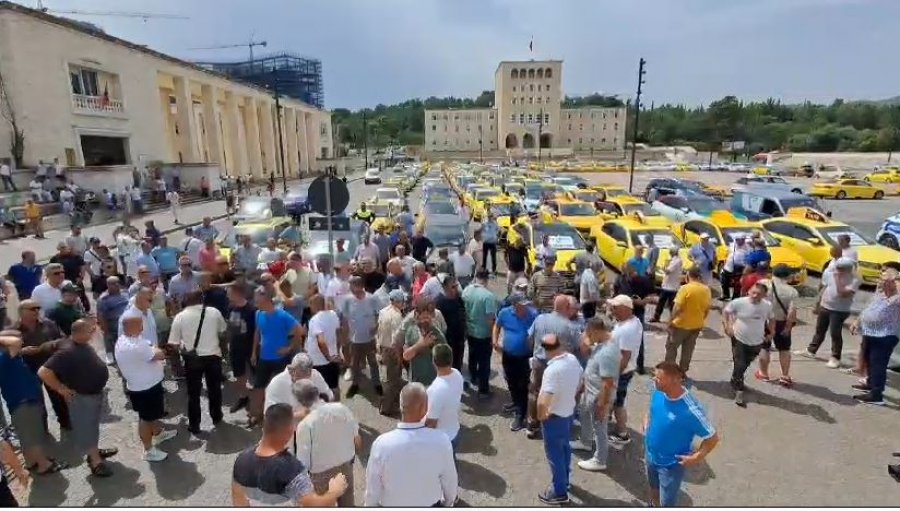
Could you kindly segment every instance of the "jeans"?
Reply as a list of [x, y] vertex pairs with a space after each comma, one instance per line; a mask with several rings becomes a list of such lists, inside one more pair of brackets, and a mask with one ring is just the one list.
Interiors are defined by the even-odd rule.
[[602, 417], [596, 417], [596, 405], [598, 396], [590, 396], [586, 393], [582, 393], [579, 417], [581, 421], [581, 428], [580, 439], [583, 444], [587, 446], [594, 445], [593, 459], [601, 464], [606, 465], [608, 460], [608, 426], [609, 414], [607, 413]]
[[647, 474], [649, 486], [659, 492], [659, 505], [662, 507], [676, 507], [681, 486], [684, 476], [685, 469], [683, 465], [679, 464], [664, 467], [654, 465], [647, 463]]
[[863, 338], [867, 345], [866, 359], [868, 364], [868, 373], [867, 382], [870, 388], [870, 393], [872, 397], [879, 400], [883, 399], [883, 393], [885, 388], [887, 375], [887, 369], [891, 355], [898, 342], [898, 336], [875, 337], [869, 336], [864, 336]]
[[676, 291], [662, 289], [659, 294], [658, 303], [656, 304], [653, 319], [654, 322], [659, 322], [661, 318], [662, 313], [665, 308], [668, 308], [670, 316], [674, 305], [674, 300], [676, 293]]
[[833, 311], [822, 308], [817, 316], [814, 335], [807, 349], [811, 353], [815, 354], [823, 342], [826, 334], [826, 330], [830, 331], [831, 341], [831, 357], [841, 360], [842, 346], [843, 342], [842, 333], [842, 328], [844, 323], [849, 316], [849, 312]]
[[745, 389], [744, 378], [746, 371], [759, 354], [763, 345], [751, 346], [743, 343], [732, 337], [731, 339], [733, 359], [733, 370], [731, 380], [731, 386], [736, 391], [742, 391]]
[[207, 387], [207, 396], [210, 416], [215, 424], [223, 419], [222, 404], [222, 368], [221, 357], [215, 356], [197, 356], [195, 361], [185, 362], [188, 402], [187, 406], [189, 427], [196, 429], [200, 427], [201, 415], [200, 400], [204, 379]]
[[510, 354], [504, 351], [502, 355], [502, 364], [507, 385], [513, 404], [516, 410], [516, 417], [524, 420], [527, 414], [528, 402], [528, 391], [530, 372], [529, 359], [528, 355], [519, 356]]
[[490, 338], [481, 339], [468, 336], [469, 350], [468, 364], [472, 382], [477, 385], [479, 393], [484, 394], [490, 392], [489, 382], [492, 347]]
[[570, 444], [570, 432], [572, 424], [572, 417], [563, 417], [551, 415], [542, 424], [543, 438], [545, 453], [550, 466], [554, 496], [558, 497], [567, 495], [571, 468], [572, 451]]
[[497, 261], [497, 244], [495, 243], [483, 242], [483, 248], [482, 267], [487, 270], [487, 266], [488, 256], [491, 255], [492, 265], [491, 269], [492, 273], [496, 273]]
[[350, 343], [350, 367], [352, 378], [352, 384], [358, 386], [361, 380], [362, 374], [362, 370], [364, 363], [368, 363], [370, 374], [370, 379], [373, 385], [377, 386], [381, 385], [378, 362], [376, 356], [376, 348], [374, 340], [367, 343]]

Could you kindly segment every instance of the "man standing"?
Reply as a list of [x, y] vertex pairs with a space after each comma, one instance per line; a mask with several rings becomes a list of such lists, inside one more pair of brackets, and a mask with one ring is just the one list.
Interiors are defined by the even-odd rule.
[[415, 304], [414, 320], [405, 326], [401, 326], [399, 334], [401, 341], [402, 359], [409, 364], [408, 369], [409, 380], [430, 386], [436, 376], [432, 358], [432, 349], [435, 344], [446, 343], [444, 335], [434, 324], [435, 310], [433, 302], [420, 298]]
[[626, 265], [634, 268], [638, 275], [643, 276], [648, 275], [649, 267], [649, 261], [645, 256], [645, 247], [642, 245], [635, 245], [634, 250], [634, 255], [626, 261]]
[[274, 293], [260, 286], [255, 293], [256, 316], [255, 320], [256, 326], [250, 360], [255, 369], [250, 412], [252, 426], [264, 415], [262, 409], [264, 392], [273, 377], [284, 370], [288, 364], [292, 353], [299, 350], [305, 333], [302, 327], [293, 316], [281, 308], [276, 308], [274, 302]]
[[309, 322], [304, 349], [312, 358], [315, 369], [321, 373], [334, 395], [335, 400], [340, 400], [340, 394], [339, 385], [341, 364], [344, 360], [339, 347], [338, 332], [341, 327], [341, 320], [337, 313], [333, 310], [326, 308], [325, 299], [320, 295], [314, 295], [310, 300], [310, 308], [312, 316]]
[[513, 285], [519, 278], [524, 278], [527, 267], [528, 250], [522, 237], [517, 237], [512, 241], [507, 243], [504, 253], [507, 269], [506, 285], [508, 293], [512, 291]]
[[479, 399], [489, 398], [491, 394], [489, 382], [492, 347], [491, 338], [498, 307], [497, 299], [492, 292], [487, 289], [488, 271], [483, 268], [477, 272], [475, 282], [463, 291], [462, 296], [466, 312], [466, 330], [469, 354], [468, 363], [472, 384], [478, 387]]
[[[718, 434], [706, 416], [702, 406], [683, 386], [683, 375], [678, 365], [668, 362], [657, 364], [654, 375], [655, 387], [651, 394], [648, 412], [642, 424], [645, 437], [645, 456], [648, 482], [650, 487], [650, 506], [674, 507], [678, 505], [678, 498], [685, 469], [700, 464], [719, 442]], [[692, 448], [695, 436], [702, 440], [695, 452]]]
[[292, 389], [294, 384], [302, 380], [309, 380], [316, 388], [322, 399], [329, 402], [334, 400], [334, 394], [320, 373], [314, 369], [311, 357], [306, 352], [300, 352], [293, 356], [292, 360], [285, 370], [274, 376], [265, 390], [265, 410], [274, 404], [281, 403], [289, 404], [297, 412], [301, 412], [303, 407]]
[[218, 229], [212, 225], [212, 218], [207, 216], [203, 218], [202, 225], [194, 229], [195, 237], [204, 242], [211, 239], [215, 240], [218, 237], [219, 233]]
[[594, 253], [595, 245], [593, 241], [586, 241], [584, 250], [575, 255], [573, 259], [568, 262], [567, 267], [569, 271], [574, 271], [575, 275], [574, 280], [576, 285], [580, 284], [582, 275], [585, 270], [589, 268], [602, 267], [602, 260]]
[[540, 343], [547, 356], [547, 367], [544, 372], [537, 403], [537, 414], [542, 426], [544, 445], [552, 476], [552, 486], [537, 495], [539, 499], [546, 504], [564, 504], [569, 502], [568, 491], [570, 477], [572, 452], [569, 439], [576, 402], [576, 397], [583, 371], [576, 357], [565, 349], [559, 339], [553, 333], [541, 337]]
[[121, 283], [118, 277], [111, 276], [106, 279], [107, 290], [99, 297], [96, 304], [97, 320], [103, 336], [105, 351], [105, 360], [108, 365], [114, 364], [115, 343], [119, 336], [119, 320], [128, 307], [128, 298], [122, 291]]
[[416, 260], [422, 263], [426, 263], [429, 256], [434, 247], [433, 242], [425, 235], [424, 228], [420, 227], [412, 237], [410, 241], [412, 252], [412, 257]]
[[82, 255], [88, 250], [88, 240], [82, 233], [81, 227], [77, 226], [71, 226], [71, 234], [64, 239], [65, 243], [69, 248], [72, 254]]
[[380, 378], [378, 363], [376, 356], [376, 343], [377, 323], [379, 311], [378, 302], [370, 293], [366, 292], [362, 278], [355, 276], [350, 278], [350, 295], [342, 304], [341, 315], [341, 327], [345, 337], [349, 337], [350, 347], [350, 367], [352, 378], [352, 385], [348, 388], [346, 396], [349, 400], [358, 393], [363, 364], [368, 362], [370, 378], [377, 395], [383, 395], [383, 389]]
[[637, 362], [636, 357], [643, 342], [643, 326], [641, 321], [634, 313], [635, 306], [632, 299], [625, 295], [617, 295], [608, 301], [612, 317], [617, 321], [612, 333], [612, 342], [619, 347], [621, 354], [617, 387], [613, 409], [616, 422], [615, 432], [609, 434], [609, 440], [619, 445], [625, 445], [631, 441], [627, 427], [627, 414], [625, 403], [629, 386], [637, 369]]
[[[466, 248], [466, 252], [470, 255], [476, 263], [475, 267], [478, 267], [478, 262], [483, 260], [483, 248], [482, 231], [480, 228], [475, 230]], [[474, 275], [474, 267], [471, 275]]]
[[515, 293], [510, 298], [511, 305], [500, 309], [492, 333], [492, 342], [494, 349], [502, 353], [502, 365], [515, 416], [510, 425], [510, 430], [516, 432], [525, 428], [528, 405], [529, 360], [533, 351], [528, 339], [528, 332], [538, 315], [525, 294]]
[[409, 206], [405, 204], [401, 207], [401, 212], [397, 215], [396, 220], [397, 224], [400, 225], [407, 234], [407, 235], [412, 236], [413, 232], [413, 228], [415, 224], [415, 220], [413, 216], [409, 210]]
[[488, 212], [487, 218], [481, 226], [482, 238], [482, 243], [483, 257], [481, 266], [484, 270], [488, 269], [488, 259], [490, 256], [492, 264], [490, 272], [496, 276], [497, 260], [497, 246], [499, 238], [499, 228], [493, 212]]
[[33, 200], [29, 198], [24, 207], [24, 212], [28, 225], [33, 230], [35, 239], [45, 239], [41, 206]]
[[202, 304], [202, 292], [194, 291], [184, 297], [184, 308], [173, 318], [167, 344], [179, 347], [183, 359], [186, 373], [187, 391], [188, 431], [195, 435], [200, 434], [200, 423], [201, 419], [200, 400], [204, 380], [207, 388], [208, 411], [214, 425], [218, 425], [222, 420], [222, 356], [219, 338], [228, 329], [225, 320], [217, 309]]
[[363, 279], [363, 283], [365, 290], [369, 293], [374, 293], [384, 284], [386, 277], [375, 263], [376, 259], [367, 257], [358, 260], [358, 270], [356, 274]]
[[424, 385], [415, 382], [405, 385], [400, 395], [401, 421], [395, 429], [381, 435], [373, 442], [366, 472], [365, 506], [404, 507], [450, 507], [455, 504], [458, 493], [458, 479], [451, 443], [444, 432], [423, 426], [428, 410], [428, 395]]
[[84, 311], [78, 301], [78, 288], [72, 284], [66, 283], [62, 288], [61, 299], [50, 311], [46, 313], [47, 318], [55, 323], [62, 333], [68, 336], [71, 334], [71, 328], [73, 323], [84, 316]]
[[179, 266], [180, 272], [171, 279], [169, 283], [167, 295], [171, 308], [176, 312], [180, 309], [182, 300], [186, 294], [199, 289], [200, 281], [200, 275], [192, 269], [193, 264], [191, 260], [188, 256], [182, 256], [179, 260]]
[[10, 191], [10, 187], [14, 191], [18, 191], [12, 179], [10, 166], [4, 162], [0, 162], [0, 179], [2, 179], [4, 191]]
[[[642, 326], [644, 323], [646, 304], [651, 302], [650, 297], [654, 294], [655, 288], [653, 280], [645, 274], [640, 273], [631, 263], [628, 263], [621, 274], [616, 279], [613, 286], [613, 292], [617, 295], [622, 295], [631, 298], [633, 313], [638, 319]], [[642, 336], [639, 349], [636, 355], [637, 356], [635, 369], [638, 374], [644, 374], [645, 370], [644, 365], [644, 341]]]
[[256, 275], [258, 262], [261, 254], [261, 250], [257, 245], [253, 243], [252, 238], [248, 235], [241, 236], [241, 245], [234, 250], [231, 255], [232, 263], [235, 270], [244, 272], [247, 276]]
[[436, 297], [428, 297], [434, 300], [436, 309], [440, 312], [447, 324], [446, 339], [452, 350], [453, 361], [452, 367], [458, 371], [462, 372], [462, 365], [465, 352], [467, 322], [466, 317], [466, 307], [461, 294], [459, 285], [454, 277], [446, 274], [441, 274], [441, 290]]
[[775, 324], [772, 303], [766, 300], [767, 290], [765, 284], [757, 283], [750, 290], [748, 296], [739, 298], [729, 303], [723, 310], [723, 321], [724, 331], [731, 339], [733, 359], [733, 368], [731, 380], [731, 385], [735, 393], [734, 403], [741, 407], [746, 407], [744, 396], [744, 376], [747, 369], [759, 354], [764, 342], [771, 342], [775, 331]]
[[466, 251], [466, 244], [460, 243], [458, 247], [458, 251], [450, 254], [449, 259], [453, 268], [453, 273], [462, 288], [466, 288], [471, 281], [475, 273], [476, 263], [472, 255]]
[[371, 240], [378, 248], [378, 256], [376, 260], [383, 271], [387, 262], [390, 257], [390, 253], [391, 243], [390, 236], [385, 233], [383, 228], [380, 227], [375, 230], [375, 234]]
[[664, 269], [664, 274], [661, 285], [661, 290], [658, 301], [655, 307], [652, 323], [660, 323], [663, 310], [668, 307], [671, 321], [672, 314], [675, 296], [682, 282], [683, 270], [683, 262], [680, 256], [678, 247], [673, 246], [669, 249], [670, 253], [670, 258]]
[[680, 288], [675, 297], [666, 346], [665, 361], [675, 363], [679, 348], [681, 352], [679, 366], [683, 374], [687, 375], [697, 340], [705, 324], [712, 302], [711, 291], [701, 280], [701, 273], [698, 268], [694, 267], [688, 271], [688, 283]]
[[[76, 290], [86, 311], [90, 311], [90, 304], [83, 289], [83, 279], [86, 272], [87, 274], [87, 264], [80, 253], [74, 253], [70, 247], [63, 242], [57, 246], [59, 253], [50, 258], [50, 264], [56, 263], [62, 266], [65, 278], [71, 283], [77, 286]], [[49, 312], [49, 309], [44, 311]]]
[[720, 278], [722, 289], [722, 300], [726, 302], [738, 297], [738, 293], [732, 291], [738, 289], [737, 283], [744, 271], [746, 263], [746, 257], [750, 250], [746, 243], [747, 236], [742, 235], [738, 235], [728, 247], [728, 251]]
[[612, 407], [620, 367], [621, 353], [620, 348], [611, 341], [610, 326], [604, 317], [594, 317], [587, 321], [585, 336], [582, 341], [582, 350], [588, 352], [589, 356], [585, 367], [580, 404], [580, 416], [582, 421], [580, 443], [573, 443], [573, 448], [593, 452], [593, 457], [577, 462], [578, 467], [584, 470], [593, 472], [606, 470], [608, 457], [608, 421]]
[[398, 331], [403, 320], [403, 315], [406, 299], [405, 293], [398, 289], [389, 292], [389, 304], [380, 310], [378, 319], [377, 334], [378, 349], [385, 367], [385, 394], [381, 400], [380, 411], [381, 415], [392, 415], [398, 411], [398, 402], [402, 381], [402, 359], [400, 350], [395, 347], [393, 341], [395, 335]]
[[833, 271], [823, 275], [819, 301], [815, 332], [811, 341], [806, 350], [801, 350], [798, 354], [810, 358], [814, 358], [825, 337], [826, 332], [830, 332], [831, 340], [831, 357], [826, 365], [830, 368], [840, 368], [843, 340], [842, 333], [843, 325], [850, 314], [854, 296], [861, 283], [854, 270], [855, 264], [853, 260], [842, 256], [834, 265]]
[[460, 372], [452, 367], [452, 350], [447, 344], [437, 344], [432, 349], [432, 357], [437, 376], [427, 389], [428, 407], [425, 423], [427, 427], [434, 428], [444, 432], [450, 441], [453, 448], [454, 458], [458, 449], [460, 425], [459, 416], [463, 391], [463, 378]]
[[706, 233], [701, 233], [699, 242], [690, 248], [689, 255], [690, 259], [694, 262], [694, 266], [700, 270], [701, 274], [701, 279], [704, 284], [709, 285], [712, 279], [712, 273], [715, 269], [717, 260], [715, 248], [709, 240], [709, 235]]
[[799, 297], [798, 291], [786, 281], [792, 274], [791, 269], [785, 265], [781, 264], [774, 268], [772, 280], [765, 283], [769, 289], [768, 299], [772, 304], [775, 323], [775, 332], [771, 343], [764, 343], [759, 356], [759, 368], [754, 377], [764, 381], [769, 381], [770, 351], [773, 343], [777, 351], [782, 375], [777, 382], [785, 387], [789, 387], [793, 384], [790, 374], [791, 352], [791, 331], [796, 322], [797, 312], [795, 302]]
[[529, 294], [538, 310], [542, 312], [550, 312], [554, 307], [556, 297], [564, 292], [567, 286], [566, 280], [555, 268], [557, 258], [554, 250], [548, 248], [543, 257], [544, 265], [542, 269], [532, 274], [529, 286]]
[[116, 448], [99, 448], [100, 425], [103, 406], [103, 392], [109, 377], [109, 371], [90, 344], [93, 330], [95, 326], [91, 320], [78, 320], [72, 325], [71, 342], [53, 354], [38, 371], [38, 375], [46, 386], [65, 398], [68, 404], [72, 421], [72, 432], [79, 452], [86, 455], [86, 461], [92, 475], [99, 477], [110, 477], [113, 471], [103, 461], [119, 452]]
[[358, 261], [364, 258], [370, 258], [374, 261], [378, 261], [380, 257], [380, 250], [378, 245], [373, 241], [367, 232], [362, 238], [360, 244], [357, 246], [354, 258]]
[[168, 246], [168, 238], [162, 235], [159, 239], [159, 245], [151, 250], [151, 255], [156, 261], [163, 282], [167, 287], [171, 278], [179, 272], [178, 263], [178, 250], [172, 247]]
[[251, 357], [253, 350], [253, 339], [256, 328], [256, 308], [248, 299], [248, 288], [243, 285], [233, 285], [228, 288], [229, 307], [227, 316], [228, 332], [228, 352], [230, 359], [230, 365], [235, 381], [234, 387], [236, 391], [237, 399], [230, 409], [230, 413], [235, 413], [241, 409], [249, 406], [249, 393], [247, 387]]
[[35, 262], [36, 258], [34, 252], [30, 250], [24, 250], [21, 255], [22, 261], [11, 266], [7, 275], [14, 285], [20, 301], [31, 298], [32, 292], [41, 282], [41, 276], [43, 271], [43, 267]]
[[146, 268], [149, 272], [149, 276], [154, 280], [158, 280], [161, 275], [161, 270], [157, 261], [151, 253], [153, 249], [152, 244], [144, 240], [141, 245], [141, 253], [136, 260], [136, 264], [140, 267]]

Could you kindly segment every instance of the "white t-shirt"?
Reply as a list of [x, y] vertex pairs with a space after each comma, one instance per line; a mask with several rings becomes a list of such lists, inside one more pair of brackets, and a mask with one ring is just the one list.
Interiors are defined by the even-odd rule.
[[295, 434], [297, 449], [296, 456], [312, 474], [318, 474], [353, 460], [356, 455], [355, 439], [359, 432], [358, 422], [350, 409], [342, 403], [320, 403], [313, 406], [312, 411], [298, 424]]
[[329, 353], [331, 356], [338, 354], [337, 331], [340, 326], [340, 321], [336, 312], [332, 310], [325, 310], [317, 312], [310, 320], [308, 327], [308, 333], [305, 345], [305, 349], [311, 358], [314, 366], [322, 366], [327, 364], [331, 361], [325, 358], [318, 345], [317, 336], [320, 334], [324, 335]]
[[266, 247], [261, 250], [259, 257], [259, 262], [262, 263], [269, 264], [279, 260], [282, 253], [282, 251], [276, 248], [277, 249], [272, 250]]
[[475, 271], [476, 263], [472, 255], [468, 252], [461, 254], [457, 251], [449, 255], [449, 259], [453, 266], [454, 273], [456, 277], [473, 277]]
[[9, 166], [5, 164], [0, 164], [0, 175], [7, 176], [11, 176], [11, 170]]
[[643, 336], [643, 327], [639, 319], [633, 316], [629, 319], [616, 324], [611, 334], [612, 342], [616, 343], [621, 351], [628, 351], [632, 354], [625, 368], [622, 372], [627, 373], [636, 369], [636, 362]]
[[166, 195], [166, 199], [170, 204], [172, 206], [178, 206], [180, 203], [180, 197], [178, 192], [174, 191], [169, 191]]
[[842, 250], [842, 257], [851, 259], [855, 262], [858, 262], [858, 253], [856, 249], [857, 248], [849, 247]]
[[437, 419], [437, 428], [445, 433], [451, 441], [457, 436], [460, 428], [459, 416], [462, 396], [464, 388], [463, 377], [457, 369], [451, 369], [451, 373], [446, 376], [438, 376], [427, 389], [428, 403], [427, 419]]
[[670, 291], [677, 291], [681, 284], [683, 268], [683, 262], [680, 256], [675, 256], [669, 260], [666, 266], [666, 271], [661, 285], [662, 289]]
[[[265, 390], [264, 410], [273, 404], [281, 403], [290, 405], [296, 411], [300, 410], [301, 406], [295, 397], [292, 391], [293, 380], [287, 368], [272, 378]], [[333, 393], [319, 371], [312, 369], [309, 380], [316, 386], [320, 394], [324, 394], [329, 400], [333, 400]]]
[[350, 287], [348, 281], [337, 278], [333, 278], [328, 283], [323, 294], [326, 299], [330, 299], [334, 305], [334, 310], [342, 310], [344, 301], [350, 295]]
[[200, 335], [196, 350], [198, 356], [222, 356], [219, 340], [219, 336], [226, 331], [227, 325], [221, 313], [213, 307], [206, 306], [202, 327], [200, 321], [202, 312], [201, 305], [193, 305], [185, 308], [174, 316], [168, 339], [168, 344], [180, 344], [187, 350], [192, 351], [199, 327]]
[[466, 252], [474, 257], [477, 254], [481, 253], [483, 250], [483, 242], [477, 240], [473, 238], [469, 241]]
[[567, 352], [548, 361], [547, 367], [543, 375], [540, 393], [546, 393], [553, 394], [549, 408], [549, 413], [562, 417], [570, 417], [574, 412], [576, 404], [576, 393], [582, 376], [583, 370], [577, 359], [573, 354]]
[[57, 303], [61, 300], [61, 289], [69, 281], [65, 281], [56, 289], [47, 282], [42, 283], [35, 287], [31, 295], [31, 299], [37, 301], [41, 308], [40, 314], [46, 318], [46, 313], [50, 310], [55, 307]]
[[142, 199], [141, 190], [138, 188], [132, 188], [130, 192], [132, 200], [136, 201]]
[[191, 237], [187, 239], [179, 242], [179, 250], [183, 251], [190, 259], [194, 267], [200, 267], [201, 265], [200, 254], [201, 250], [205, 248], [204, 242], [197, 238]]
[[122, 334], [115, 343], [115, 359], [119, 370], [126, 382], [126, 388], [130, 391], [136, 392], [150, 389], [162, 381], [164, 377], [164, 365], [162, 360], [153, 360], [155, 351], [153, 346], [142, 337], [129, 337]]
[[94, 275], [99, 275], [102, 267], [103, 258], [92, 249], [87, 249], [83, 254], [83, 258], [90, 268], [90, 272]]
[[64, 202], [67, 201], [74, 199], [75, 196], [73, 192], [67, 189], [62, 189], [59, 194], [59, 196], [60, 200]]
[[766, 332], [766, 322], [774, 317], [772, 303], [766, 299], [754, 304], [749, 297], [742, 297], [732, 301], [725, 307], [724, 311], [735, 315], [733, 327], [734, 337], [740, 342], [749, 346], [757, 346], [763, 343]]

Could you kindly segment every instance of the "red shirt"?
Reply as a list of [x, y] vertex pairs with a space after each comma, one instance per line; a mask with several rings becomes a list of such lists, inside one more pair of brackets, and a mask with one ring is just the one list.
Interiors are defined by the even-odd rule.
[[747, 296], [751, 288], [758, 282], [767, 278], [767, 276], [763, 274], [756, 272], [752, 272], [748, 274], [743, 276], [740, 281], [741, 289], [741, 296]]
[[412, 285], [412, 294], [413, 298], [417, 297], [421, 292], [424, 285], [431, 276], [431, 275], [426, 272], [415, 279]]
[[211, 271], [215, 266], [218, 255], [218, 249], [215, 247], [210, 250], [205, 247], [199, 251], [199, 256], [201, 267], [204, 271]]

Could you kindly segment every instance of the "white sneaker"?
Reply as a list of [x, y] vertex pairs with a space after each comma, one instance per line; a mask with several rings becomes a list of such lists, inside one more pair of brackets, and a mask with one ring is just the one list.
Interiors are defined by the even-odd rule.
[[793, 352], [795, 356], [796, 355], [801, 356], [806, 358], [815, 359], [816, 357], [817, 356], [806, 349], [800, 349], [802, 350], [797, 350]]
[[159, 434], [153, 437], [152, 444], [155, 446], [172, 439], [178, 435], [177, 431], [173, 430], [162, 430]]
[[570, 449], [577, 451], [589, 451], [587, 452], [593, 451], [593, 447], [585, 444], [578, 440], [570, 441]]
[[835, 369], [840, 367], [840, 361], [837, 359], [832, 357], [829, 360], [826, 364], [826, 367]]
[[168, 454], [160, 450], [155, 447], [151, 447], [151, 449], [147, 450], [144, 455], [144, 460], [150, 462], [157, 462], [165, 460], [167, 458]]
[[607, 465], [603, 464], [592, 458], [580, 461], [577, 464], [578, 467], [586, 471], [593, 472], [605, 471], [607, 469]]
[[348, 382], [352, 380], [352, 375], [350, 369], [347, 369], [344, 374], [343, 379]]
[[115, 363], [113, 355], [109, 353], [105, 353], [105, 361], [106, 365], [111, 366], [113, 366]]

